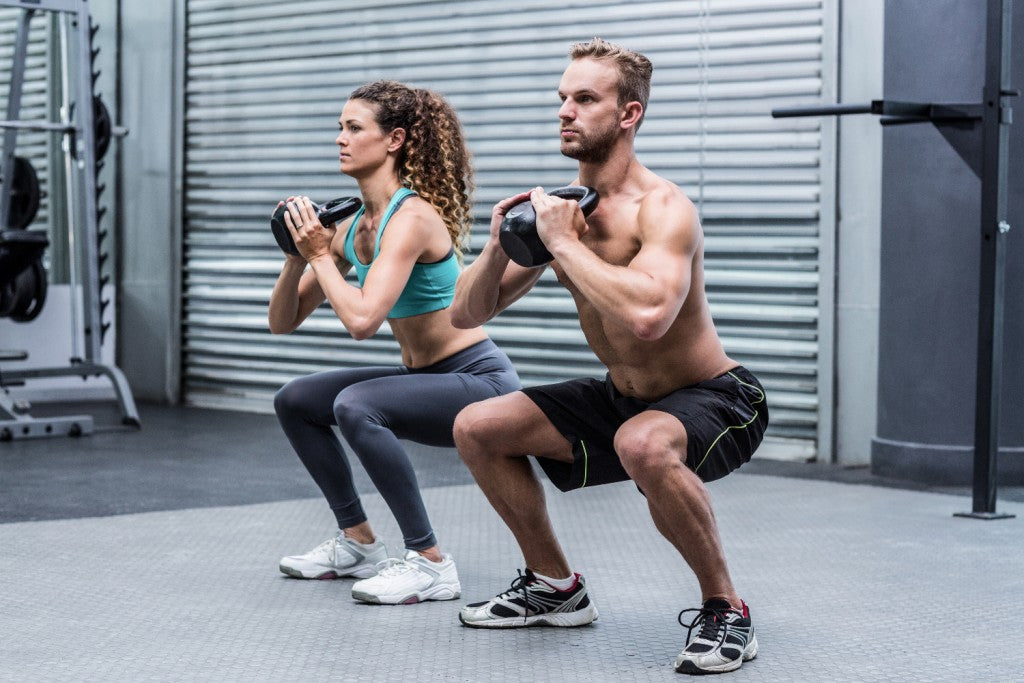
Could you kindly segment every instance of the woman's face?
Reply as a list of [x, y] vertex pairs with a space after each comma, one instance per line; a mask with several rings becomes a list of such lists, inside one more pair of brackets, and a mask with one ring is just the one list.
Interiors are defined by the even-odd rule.
[[385, 133], [376, 122], [377, 104], [363, 100], [353, 99], [346, 103], [339, 119], [340, 130], [335, 142], [339, 147], [340, 172], [353, 177], [359, 177], [371, 173], [380, 167], [387, 160], [389, 153], [397, 151], [404, 141], [404, 130], [398, 129]]

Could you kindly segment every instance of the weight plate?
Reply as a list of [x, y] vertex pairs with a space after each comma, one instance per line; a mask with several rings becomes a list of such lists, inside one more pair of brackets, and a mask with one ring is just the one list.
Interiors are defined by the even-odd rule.
[[18, 156], [14, 156], [13, 181], [10, 185], [10, 205], [8, 219], [9, 227], [20, 229], [26, 228], [32, 223], [36, 216], [39, 208], [41, 192], [38, 177], [34, 168], [28, 159]]
[[93, 99], [95, 157], [96, 161], [101, 160], [107, 151], [111, 140], [112, 130], [112, 124], [108, 109], [103, 102], [100, 96], [96, 95]]

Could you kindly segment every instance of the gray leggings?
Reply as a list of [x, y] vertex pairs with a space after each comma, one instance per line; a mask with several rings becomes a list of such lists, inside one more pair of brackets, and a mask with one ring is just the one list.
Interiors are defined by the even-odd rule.
[[343, 447], [331, 427], [336, 424], [396, 518], [407, 548], [420, 551], [437, 544], [424, 506], [413, 467], [398, 439], [405, 439], [433, 446], [454, 446], [452, 430], [455, 417], [466, 405], [522, 388], [509, 358], [489, 338], [430, 366], [414, 369], [404, 366], [352, 368], [321, 372], [290, 381], [276, 393], [274, 407], [280, 422], [295, 451], [324, 494], [342, 529], [367, 521]]

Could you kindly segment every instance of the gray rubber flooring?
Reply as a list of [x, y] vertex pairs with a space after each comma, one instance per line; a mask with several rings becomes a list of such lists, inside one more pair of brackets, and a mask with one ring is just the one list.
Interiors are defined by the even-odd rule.
[[[417, 466], [430, 480], [423, 493], [444, 549], [455, 556], [464, 590], [461, 600], [406, 606], [369, 606], [351, 600], [348, 580], [316, 582], [288, 579], [276, 571], [279, 556], [307, 550], [331, 534], [333, 519], [315, 494], [277, 498], [303, 483], [290, 464], [270, 464], [257, 455], [236, 475], [243, 483], [276, 476], [285, 480], [284, 491], [239, 484], [245, 495], [222, 491], [231, 504], [214, 505], [216, 490], [230, 488], [228, 473], [192, 455], [196, 506], [183, 492], [190, 465], [175, 462], [170, 450], [153, 464], [179, 504], [162, 508], [146, 496], [153, 511], [119, 514], [103, 504], [119, 482], [117, 459], [103, 453], [94, 436], [79, 440], [52, 440], [0, 451], [0, 492], [6, 501], [14, 483], [42, 480], [46, 466], [67, 471], [78, 458], [79, 479], [55, 476], [48, 499], [70, 495], [79, 503], [68, 509], [37, 503], [35, 520], [0, 523], [0, 681], [394, 681], [623, 681], [680, 680], [670, 665], [685, 639], [675, 615], [700, 600], [695, 580], [673, 549], [655, 531], [636, 488], [626, 483], [566, 494], [549, 489], [548, 503], [570, 561], [586, 576], [601, 619], [584, 628], [486, 631], [460, 627], [456, 614], [461, 603], [489, 597], [506, 588], [523, 562], [509, 534], [474, 484], [453, 482], [460, 463], [444, 448], [417, 454]], [[804, 478], [747, 473], [746, 469], [710, 486], [735, 581], [751, 608], [761, 647], [760, 655], [729, 678], [756, 681], [1021, 681], [1020, 637], [1013, 622], [1024, 596], [1024, 503], [1000, 500], [999, 509], [1018, 518], [987, 522], [951, 516], [970, 507], [968, 496]], [[363, 503], [394, 556], [400, 553], [398, 528], [377, 494], [367, 492]], [[226, 452], [271, 450], [251, 431], [230, 433], [217, 445]], [[126, 489], [144, 480], [145, 449], [120, 465]], [[89, 448], [101, 462], [100, 493], [89, 494]], [[135, 445], [160, 439], [154, 417]], [[34, 460], [34, 479], [15, 469]], [[223, 431], [237, 417], [215, 414]], [[126, 490], [127, 509], [140, 507]]]

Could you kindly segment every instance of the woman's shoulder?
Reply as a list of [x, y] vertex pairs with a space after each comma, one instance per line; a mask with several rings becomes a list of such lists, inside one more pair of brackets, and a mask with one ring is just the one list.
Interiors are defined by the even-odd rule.
[[418, 261], [422, 260], [428, 262], [439, 260], [451, 246], [451, 239], [446, 226], [439, 213], [431, 203], [418, 196], [410, 196], [393, 215], [386, 226], [381, 241], [382, 249], [394, 250], [408, 254]]
[[415, 194], [408, 197], [395, 212], [389, 221], [388, 225], [399, 224], [406, 226], [403, 233], [421, 233], [425, 237], [438, 228], [445, 229], [444, 223], [436, 208], [428, 201]]

